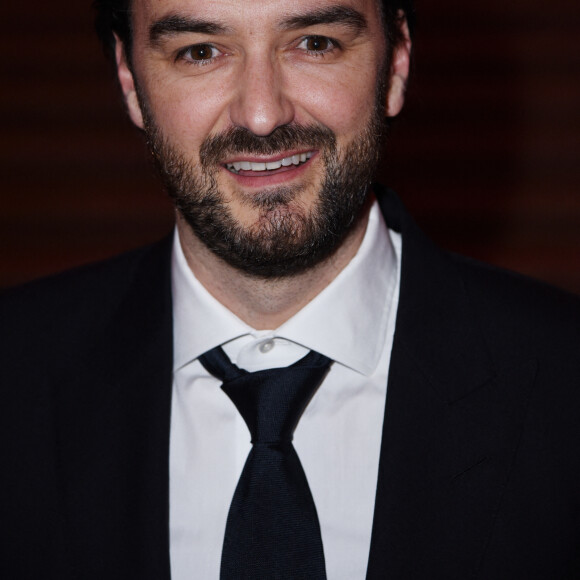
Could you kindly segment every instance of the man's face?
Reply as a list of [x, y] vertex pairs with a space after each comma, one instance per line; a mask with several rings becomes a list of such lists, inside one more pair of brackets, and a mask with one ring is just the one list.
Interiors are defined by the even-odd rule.
[[[385, 105], [385, 41], [376, 0], [295, 0], [291, 3], [275, 0], [162, 0], [134, 0], [133, 5], [133, 33], [132, 74], [118, 50], [119, 75], [133, 122], [144, 128], [165, 184], [194, 233], [220, 257], [250, 274], [265, 277], [289, 275], [309, 267], [328, 256], [342, 240], [362, 207], [377, 157]], [[389, 106], [399, 107], [398, 95], [389, 94]]]

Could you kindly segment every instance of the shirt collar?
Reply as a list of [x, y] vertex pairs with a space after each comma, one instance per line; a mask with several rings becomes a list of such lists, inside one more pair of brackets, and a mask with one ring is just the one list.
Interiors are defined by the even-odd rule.
[[234, 314], [210, 294], [195, 276], [189, 267], [181, 246], [178, 230], [175, 228], [172, 256], [173, 334], [174, 338], [174, 371], [196, 359], [202, 354], [215, 347], [238, 337], [250, 334], [254, 330]]
[[295, 341], [363, 374], [370, 375], [375, 369], [383, 352], [389, 315], [397, 282], [397, 258], [381, 213], [376, 200], [371, 210], [367, 229], [362, 243], [355, 257], [329, 285], [306, 306], [278, 329], [277, 334], [291, 340]]
[[[337, 277], [306, 306], [272, 333], [325, 355], [337, 362], [365, 375], [372, 374], [378, 363], [384, 347], [388, 320], [397, 284], [400, 255], [396, 253], [376, 200], [371, 209], [368, 225], [363, 241], [356, 255]], [[242, 336], [257, 333], [219, 302], [202, 286], [188, 266], [176, 230], [172, 258], [172, 281], [174, 328], [174, 371], [194, 360], [209, 349]]]

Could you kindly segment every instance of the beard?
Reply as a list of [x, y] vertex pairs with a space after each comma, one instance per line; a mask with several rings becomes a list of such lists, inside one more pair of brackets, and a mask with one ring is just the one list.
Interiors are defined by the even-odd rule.
[[[365, 128], [339, 153], [335, 134], [324, 125], [282, 125], [266, 136], [257, 136], [244, 127], [234, 127], [225, 132], [207, 137], [200, 148], [198, 165], [173, 146], [156, 124], [144, 98], [140, 98], [148, 146], [157, 172], [176, 207], [197, 238], [214, 254], [231, 266], [251, 277], [262, 279], [278, 279], [297, 275], [324, 261], [334, 253], [361, 217], [380, 154], [385, 123], [383, 112], [379, 104], [384, 102], [383, 90], [378, 90], [376, 106]], [[243, 225], [232, 215], [224, 194], [218, 186], [217, 176], [225, 160], [236, 154], [274, 155], [284, 151], [317, 149], [322, 160], [323, 171], [313, 205], [307, 210], [300, 198], [306, 186], [299, 183], [288, 186], [274, 186], [249, 194], [239, 190], [236, 197], [258, 216], [251, 225]]]

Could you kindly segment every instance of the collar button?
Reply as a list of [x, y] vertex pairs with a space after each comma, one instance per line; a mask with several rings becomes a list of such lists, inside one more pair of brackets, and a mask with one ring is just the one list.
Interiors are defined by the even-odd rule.
[[259, 346], [259, 350], [262, 354], [266, 354], [271, 351], [275, 347], [275, 343], [273, 339], [268, 339], [270, 340], [265, 341]]

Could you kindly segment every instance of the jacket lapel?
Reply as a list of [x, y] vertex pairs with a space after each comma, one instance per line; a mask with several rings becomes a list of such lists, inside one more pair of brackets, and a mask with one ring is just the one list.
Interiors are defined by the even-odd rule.
[[[79, 576], [84, 579], [118, 579], [160, 580], [169, 579], [169, 548], [168, 515], [169, 443], [172, 359], [172, 323], [170, 277], [170, 239], [132, 260], [127, 260], [125, 269], [113, 271], [115, 290], [110, 296], [122, 295], [123, 299], [111, 303], [109, 320], [99, 322], [100, 332], [81, 353], [82, 363], [70, 369], [55, 389], [62, 502], [73, 549], [72, 561], [76, 563]], [[107, 287], [96, 289], [94, 301], [107, 300]]]
[[432, 246], [406, 214], [397, 199], [390, 195], [379, 197], [387, 224], [403, 234], [403, 251], [400, 298], [390, 370], [368, 578], [412, 579], [465, 578], [474, 576], [485, 549], [523, 425], [529, 388], [535, 375], [534, 363], [502, 367], [492, 361], [482, 337], [461, 277], [452, 260]]

